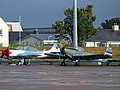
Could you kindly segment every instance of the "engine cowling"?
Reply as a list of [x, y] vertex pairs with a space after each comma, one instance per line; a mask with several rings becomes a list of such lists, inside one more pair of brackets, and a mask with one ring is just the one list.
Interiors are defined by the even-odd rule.
[[9, 57], [12, 52], [11, 52], [9, 48], [5, 49], [7, 50], [2, 51], [2, 55], [5, 56]]

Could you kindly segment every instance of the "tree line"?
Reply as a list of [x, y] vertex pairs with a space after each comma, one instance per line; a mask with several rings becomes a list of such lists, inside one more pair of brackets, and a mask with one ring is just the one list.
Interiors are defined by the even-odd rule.
[[[92, 10], [94, 6], [92, 5], [88, 5], [84, 8], [77, 8], [77, 22], [78, 38], [78, 44], [79, 46], [83, 46], [84, 44], [84, 40], [87, 39], [91, 38], [92, 36], [96, 35], [99, 30], [100, 29], [98, 29], [93, 26], [93, 22], [94, 23], [96, 19], [96, 15], [94, 15]], [[56, 33], [58, 33], [61, 35], [56, 36], [56, 39], [60, 40], [59, 41], [63, 39], [63, 38], [65, 39], [69, 39], [67, 38], [66, 38], [66, 34], [68, 34], [72, 37], [70, 38], [73, 38], [73, 9], [71, 8], [69, 8], [65, 10], [64, 13], [65, 17], [64, 20], [60, 20], [56, 21], [53, 25], [52, 23], [52, 28], [56, 29]], [[114, 23], [118, 23], [116, 24], [120, 25], [120, 18], [114, 18], [110, 20], [105, 20], [105, 22], [102, 22], [101, 25], [103, 29], [111, 29], [111, 28]]]

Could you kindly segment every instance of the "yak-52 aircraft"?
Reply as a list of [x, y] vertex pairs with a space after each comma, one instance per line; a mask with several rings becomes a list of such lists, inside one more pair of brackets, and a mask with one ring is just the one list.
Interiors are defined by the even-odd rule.
[[34, 58], [32, 57], [39, 58], [56, 58], [54, 57], [58, 58], [62, 57], [63, 59], [62, 64], [61, 62], [61, 66], [62, 66], [66, 65], [65, 60], [68, 59], [74, 62], [74, 65], [79, 65], [79, 62], [82, 60], [88, 60], [100, 62], [105, 62], [112, 61], [112, 50], [111, 48], [107, 48], [104, 54], [92, 54], [85, 51], [84, 49], [80, 47], [66, 48], [66, 46], [62, 47], [58, 44], [60, 43], [55, 43], [50, 50], [44, 51], [46, 50], [27, 50], [11, 49], [7, 49], [4, 51], [2, 51], [1, 59], [2, 58], [5, 56], [8, 58], [10, 58], [10, 60], [13, 58]]
[[[52, 56], [46, 55], [47, 54], [52, 53], [57, 54], [58, 53], [59, 55], [60, 51], [60, 48], [59, 48], [57, 43], [54, 43], [54, 44], [50, 50], [45, 50], [47, 51], [43, 50], [27, 50], [15, 49], [7, 48], [6, 50], [2, 51], [1, 60], [2, 58], [6, 58], [9, 59], [12, 63], [12, 58], [20, 58], [18, 59], [25, 58], [23, 59], [28, 58], [30, 58], [28, 59], [33, 58], [50, 58], [51, 57], [52, 58]], [[57, 59], [58, 56], [53, 56], [53, 57], [54, 59], [56, 57]]]
[[[61, 53], [58, 55], [63, 57], [63, 62], [62, 60], [61, 66], [62, 66], [66, 65], [65, 60], [68, 59], [73, 61], [75, 66], [78, 65], [79, 65], [80, 60], [91, 60], [99, 62], [107, 62], [108, 60], [112, 60], [112, 49], [111, 48], [107, 48], [104, 54], [93, 54], [86, 52], [83, 48], [79, 47], [67, 48], [65, 46], [61, 48], [59, 44], [57, 45], [59, 46]], [[55, 54], [51, 52], [52, 53], [44, 53], [47, 55], [52, 56], [56, 56], [59, 54]]]

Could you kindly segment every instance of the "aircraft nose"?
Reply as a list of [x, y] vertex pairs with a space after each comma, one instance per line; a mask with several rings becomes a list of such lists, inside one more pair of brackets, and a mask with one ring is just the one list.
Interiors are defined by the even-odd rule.
[[10, 56], [11, 52], [12, 53], [8, 47], [5, 51], [2, 51], [2, 55], [6, 56]]

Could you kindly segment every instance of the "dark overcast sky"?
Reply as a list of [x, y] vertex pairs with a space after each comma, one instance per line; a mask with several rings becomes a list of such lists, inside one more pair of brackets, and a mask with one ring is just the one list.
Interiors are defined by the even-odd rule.
[[[22, 26], [25, 27], [51, 27], [52, 24], [56, 22], [55, 21], [59, 20], [63, 20], [64, 18], [64, 10], [68, 8], [72, 8], [73, 4], [73, 0], [0, 0], [0, 17], [2, 17], [6, 22], [9, 21], [13, 21], [18, 20], [19, 16], [23, 17], [22, 18]], [[94, 24], [95, 27], [100, 27], [100, 24], [107, 19], [110, 19], [116, 17], [120, 17], [120, 0], [78, 0], [78, 7], [85, 7], [89, 4], [95, 5], [94, 6], [93, 11], [97, 18], [96, 22]]]

